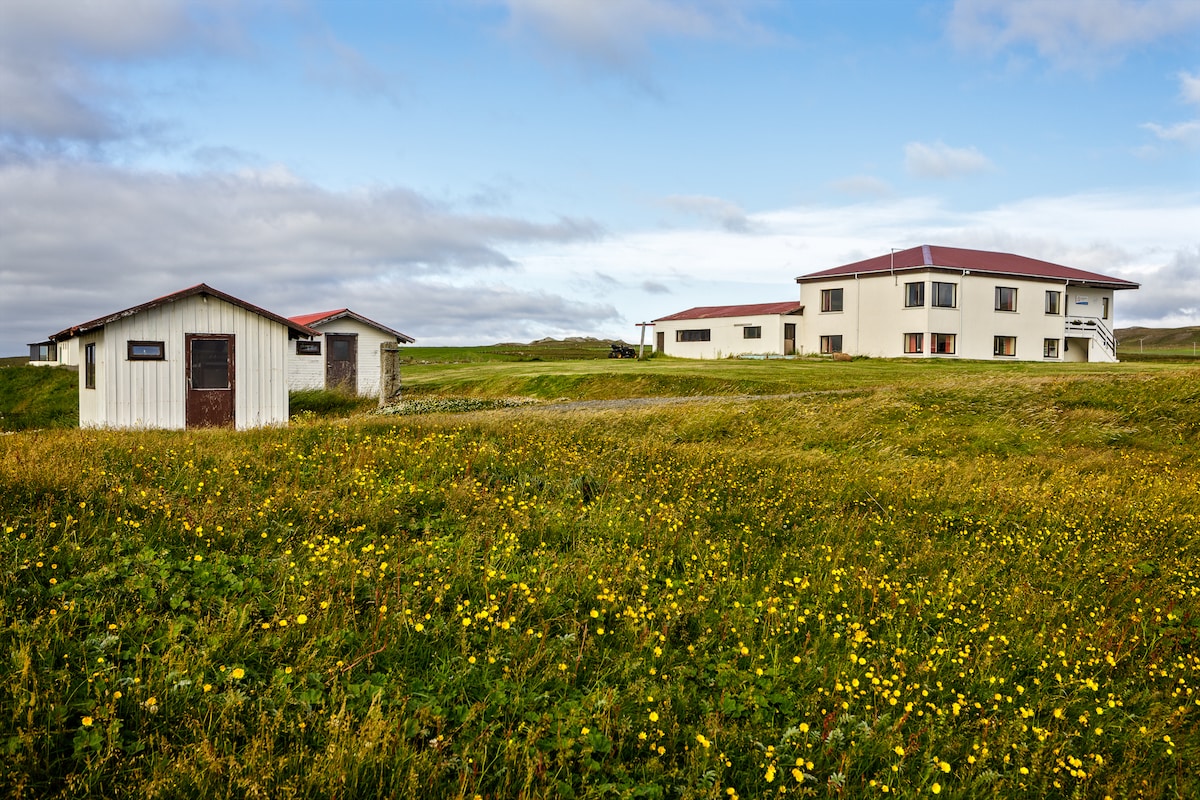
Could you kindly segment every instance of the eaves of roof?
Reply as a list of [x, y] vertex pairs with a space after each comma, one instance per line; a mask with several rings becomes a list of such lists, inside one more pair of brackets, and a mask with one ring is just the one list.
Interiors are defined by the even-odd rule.
[[399, 343], [415, 343], [414, 338], [374, 321], [348, 309], [343, 308], [331, 311], [320, 312], [290, 317], [292, 321], [308, 326], [314, 327], [345, 318], [349, 318], [387, 333], [395, 337]]
[[655, 319], [654, 322], [696, 319], [709, 319], [733, 317], [742, 317], [766, 315], [798, 315], [803, 313], [804, 304], [795, 301], [721, 306], [697, 307], [673, 314]]

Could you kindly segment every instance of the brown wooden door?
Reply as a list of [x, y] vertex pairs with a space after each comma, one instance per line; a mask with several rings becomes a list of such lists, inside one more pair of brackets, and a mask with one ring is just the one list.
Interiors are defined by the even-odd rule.
[[661, 353], [665, 352], [665, 332], [656, 332], [656, 352]]
[[337, 334], [329, 333], [325, 335], [326, 345], [326, 389], [357, 393], [357, 336], [353, 334]]
[[795, 355], [795, 350], [796, 328], [796, 323], [784, 323], [784, 355]]
[[187, 391], [185, 417], [186, 427], [233, 426], [235, 421], [234, 401], [235, 389], [235, 352], [233, 335], [209, 334], [187, 334], [185, 338]]

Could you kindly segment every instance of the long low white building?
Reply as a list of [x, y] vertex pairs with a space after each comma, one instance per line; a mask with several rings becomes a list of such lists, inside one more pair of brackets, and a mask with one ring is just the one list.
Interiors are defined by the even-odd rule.
[[798, 328], [803, 307], [798, 301], [722, 306], [697, 307], [654, 320], [656, 352], [688, 358], [709, 359], [743, 355], [789, 355], [796, 352]]

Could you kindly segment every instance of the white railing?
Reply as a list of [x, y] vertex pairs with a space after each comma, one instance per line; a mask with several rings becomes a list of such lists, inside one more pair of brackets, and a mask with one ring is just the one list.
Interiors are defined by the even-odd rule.
[[1099, 341], [1110, 355], [1115, 359], [1117, 344], [1114, 333], [1107, 327], [1101, 319], [1093, 317], [1072, 317], [1067, 319], [1064, 324], [1064, 331], [1066, 336], [1083, 336]]

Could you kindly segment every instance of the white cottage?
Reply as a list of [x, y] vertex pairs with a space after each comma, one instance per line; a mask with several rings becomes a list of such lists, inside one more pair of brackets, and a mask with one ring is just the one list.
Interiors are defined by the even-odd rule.
[[398, 387], [398, 345], [416, 342], [413, 338], [360, 315], [347, 308], [290, 317], [291, 322], [310, 328], [318, 334], [313, 340], [297, 340], [288, 350], [288, 381], [290, 390], [338, 388], [363, 396], [388, 398]]
[[745, 355], [790, 355], [796, 352], [797, 331], [804, 308], [798, 301], [771, 303], [700, 307], [693, 308], [654, 320], [656, 352], [679, 357], [706, 359]]
[[288, 423], [287, 355], [289, 340], [317, 335], [309, 328], [201, 284], [61, 331], [50, 338], [60, 352], [78, 352], [80, 427], [177, 429], [210, 426], [231, 426], [240, 429]]
[[1139, 288], [1137, 283], [1018, 255], [969, 249], [923, 245], [796, 277], [808, 309], [799, 344], [803, 352], [906, 358], [953, 358], [1044, 361], [1117, 361], [1113, 303], [1115, 291]]

